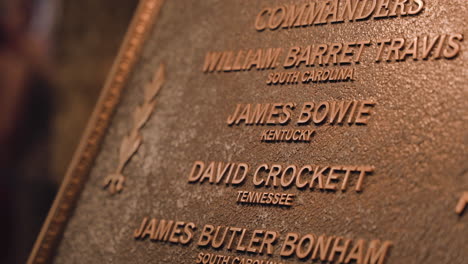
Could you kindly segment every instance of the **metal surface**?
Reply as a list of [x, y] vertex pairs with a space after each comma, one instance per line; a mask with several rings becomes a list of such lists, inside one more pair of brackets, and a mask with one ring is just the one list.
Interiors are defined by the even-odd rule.
[[[151, 31], [108, 130], [72, 216], [64, 232], [54, 263], [200, 263], [204, 256], [235, 259], [272, 261], [278, 263], [320, 263], [319, 259], [335, 263], [465, 263], [467, 258], [468, 219], [464, 210], [468, 185], [467, 162], [467, 73], [466, 32], [468, 3], [464, 1], [387, 1], [391, 3], [414, 3], [410, 9], [390, 9], [385, 17], [385, 1], [366, 19], [292, 27], [275, 27], [275, 21], [261, 20], [268, 14], [280, 14], [280, 4], [290, 9], [297, 1], [204, 1], [180, 0], [165, 2], [156, 25]], [[162, 62], [165, 66], [165, 83], [157, 98], [158, 105], [139, 133], [145, 139], [122, 170], [127, 177], [124, 190], [114, 196], [102, 190], [102, 180], [122, 162], [117, 154], [126, 135], [133, 128], [134, 112], [146, 99], [145, 88]], [[203, 235], [216, 226], [230, 234], [247, 234], [234, 239], [248, 244], [206, 242]], [[254, 55], [245, 57], [249, 54], [278, 54], [278, 64], [269, 64], [267, 60], [254, 64]], [[306, 53], [308, 46], [319, 55], [315, 64], [304, 56], [304, 63], [298, 63], [298, 50]], [[180, 226], [181, 230], [165, 237], [154, 230], [163, 225]], [[290, 254], [286, 246], [308, 240], [314, 242], [309, 253], [307, 243]], [[225, 56], [222, 64], [210, 68], [207, 57]], [[312, 251], [327, 239], [332, 241], [327, 251]], [[343, 118], [330, 114], [339, 107], [349, 107]], [[252, 114], [253, 109], [263, 109], [269, 114], [264, 118]], [[379, 258], [372, 258], [375, 248], [383, 249]], [[297, 171], [307, 172], [310, 177], [298, 177]], [[317, 77], [308, 81], [302, 79], [305, 75]], [[390, 16], [394, 12], [415, 14]], [[425, 3], [420, 11], [415, 3]], [[278, 194], [278, 202], [268, 199]], [[257, 246], [255, 236], [264, 241]], [[361, 257], [360, 245], [366, 249]]]

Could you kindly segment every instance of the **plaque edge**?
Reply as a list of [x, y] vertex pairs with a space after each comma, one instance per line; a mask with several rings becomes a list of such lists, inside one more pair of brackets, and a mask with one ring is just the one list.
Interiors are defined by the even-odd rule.
[[88, 177], [108, 128], [115, 111], [121, 99], [121, 95], [140, 56], [145, 42], [158, 17], [163, 4], [165, 0], [140, 0], [125, 34], [117, 54], [107, 76], [95, 106], [71, 160], [61, 184], [31, 250], [26, 264], [51, 263], [68, 221], [71, 217]]

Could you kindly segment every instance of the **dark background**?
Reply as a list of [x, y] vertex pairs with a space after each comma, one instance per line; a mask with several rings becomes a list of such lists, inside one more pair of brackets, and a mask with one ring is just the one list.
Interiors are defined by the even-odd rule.
[[82, 0], [78, 1], [64, 0], [0, 0], [0, 212], [0, 263], [25, 263], [36, 237], [45, 218], [67, 167], [83, 131], [134, 11], [138, 1], [124, 0]]

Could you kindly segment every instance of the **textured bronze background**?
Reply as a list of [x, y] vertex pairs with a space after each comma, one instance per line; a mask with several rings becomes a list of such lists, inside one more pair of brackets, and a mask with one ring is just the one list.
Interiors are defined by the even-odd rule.
[[[467, 2], [463, 0], [449, 1], [426, 1], [425, 11], [417, 16], [337, 24], [275, 31], [257, 32], [252, 25], [256, 14], [264, 7], [293, 1], [261, 1], [181, 0], [166, 1], [127, 86], [79, 200], [78, 205], [64, 232], [54, 263], [194, 263], [200, 251], [231, 255], [238, 253], [200, 248], [194, 243], [184, 246], [165, 243], [133, 240], [133, 232], [144, 216], [195, 222], [200, 229], [204, 224], [220, 225], [291, 232], [334, 235], [355, 238], [389, 240], [394, 244], [385, 263], [464, 263], [467, 259], [468, 218], [466, 214], [460, 216], [453, 212], [461, 196], [468, 189], [467, 138], [467, 65], [466, 40], [459, 56], [451, 60], [408, 61], [389, 63], [372, 63], [371, 53], [364, 54], [363, 63], [356, 66], [357, 77], [355, 82], [269, 86], [264, 83], [269, 70], [215, 74], [205, 74], [201, 71], [206, 51], [218, 50], [277, 47], [336, 42], [457, 33], [467, 36]], [[237, 205], [235, 199], [237, 190], [269, 190], [255, 189], [250, 180], [241, 188], [202, 184], [187, 184], [187, 176], [195, 160], [212, 161], [243, 161], [255, 167], [262, 163], [339, 165], [343, 164], [368, 164], [375, 167], [374, 173], [366, 179], [366, 189], [362, 192], [331, 192], [290, 189], [286, 191], [297, 195], [297, 200], [291, 208]], [[259, 134], [263, 128], [258, 126], [227, 126], [225, 120], [237, 103], [313, 102], [334, 100], [372, 100], [376, 102], [371, 120], [367, 126], [319, 125], [311, 143], [301, 144], [280, 143], [270, 144], [259, 142]], [[105, 176], [116, 168], [119, 143], [132, 126], [132, 113], [144, 96], [144, 88], [162, 61], [166, 66], [166, 84], [157, 97], [158, 106], [141, 132], [145, 141], [123, 172], [128, 176], [124, 192], [113, 196], [102, 190], [101, 184]], [[296, 258], [282, 259], [276, 254], [271, 260], [301, 264]], [[239, 253], [242, 257], [267, 258]]]

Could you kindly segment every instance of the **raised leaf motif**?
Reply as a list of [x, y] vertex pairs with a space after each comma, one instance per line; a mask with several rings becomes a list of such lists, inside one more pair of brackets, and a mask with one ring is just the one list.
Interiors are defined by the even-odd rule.
[[165, 81], [165, 68], [164, 64], [161, 64], [158, 69], [151, 84], [146, 87], [145, 96], [148, 100], [149, 101], [151, 101], [158, 93]]
[[107, 176], [104, 180], [104, 187], [109, 187], [109, 192], [112, 194], [122, 191], [124, 182], [125, 182], [125, 177], [121, 174], [115, 173], [117, 174], [111, 174]]
[[138, 107], [137, 108], [134, 114], [135, 126], [139, 129], [141, 129], [145, 124], [148, 120], [152, 113], [155, 107], [156, 102], [153, 101], [149, 103]]
[[142, 142], [142, 138], [139, 134], [134, 132], [129, 135], [124, 137], [121, 148], [120, 153], [120, 160], [118, 170], [118, 172], [122, 172], [121, 171], [125, 165], [136, 152], [141, 144]]
[[110, 193], [114, 194], [122, 191], [124, 186], [125, 177], [122, 173], [125, 166], [130, 160], [132, 157], [138, 150], [143, 141], [140, 131], [149, 119], [154, 110], [156, 103], [154, 99], [158, 93], [165, 81], [165, 66], [161, 64], [155, 74], [154, 78], [150, 84], [146, 86], [144, 92], [145, 96], [144, 101], [141, 105], [136, 108], [133, 114], [133, 127], [129, 134], [122, 139], [119, 152], [119, 162], [115, 173], [109, 174], [104, 180], [103, 187], [108, 188]]

